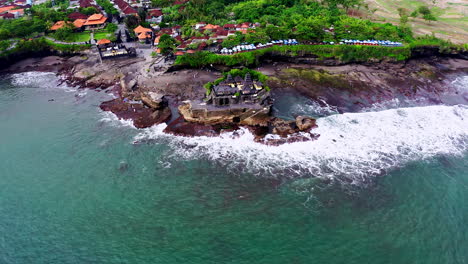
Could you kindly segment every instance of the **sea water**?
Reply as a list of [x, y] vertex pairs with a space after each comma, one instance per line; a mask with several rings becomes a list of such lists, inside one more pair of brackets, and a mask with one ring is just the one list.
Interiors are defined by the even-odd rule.
[[[79, 90], [60, 84], [54, 74], [30, 72], [3, 76], [0, 84], [0, 263], [449, 263], [468, 263], [468, 105], [401, 105], [396, 102], [355, 113], [338, 114], [335, 108], [323, 102], [309, 102], [296, 98], [275, 106], [279, 115], [307, 114], [318, 117], [317, 141], [293, 143], [274, 147], [253, 142], [253, 136], [245, 130], [212, 138], [204, 137], [192, 138], [176, 137], [162, 133], [164, 124], [137, 131], [131, 124], [99, 110], [99, 103], [113, 96], [103, 91]], [[467, 92], [468, 76], [461, 76], [453, 80], [462, 97]]]

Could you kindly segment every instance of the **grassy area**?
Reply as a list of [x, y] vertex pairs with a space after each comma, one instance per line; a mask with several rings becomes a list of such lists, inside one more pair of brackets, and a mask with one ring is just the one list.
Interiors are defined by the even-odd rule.
[[90, 40], [90, 33], [88, 32], [77, 32], [72, 34], [72, 37], [69, 42], [86, 42]]
[[355, 63], [369, 62], [382, 60], [399, 61], [403, 61], [411, 58], [413, 52], [425, 47], [433, 47], [437, 48], [441, 54], [449, 54], [462, 51], [466, 52], [468, 49], [468, 44], [458, 45], [433, 37], [416, 38], [413, 42], [401, 47], [366, 46], [352, 45], [306, 45], [284, 46], [275, 46], [264, 49], [230, 55], [220, 55], [205, 51], [192, 54], [188, 54], [177, 57], [175, 65], [183, 65], [195, 68], [199, 68], [213, 64], [232, 66], [245, 66], [247, 67], [258, 66], [262, 59], [269, 56], [285, 56], [292, 57], [303, 56], [314, 57], [318, 60], [332, 59], [340, 61], [344, 63], [357, 62]]
[[114, 34], [112, 33], [110, 33], [106, 31], [100, 31], [102, 32], [98, 32], [94, 33], [94, 38], [97, 40], [104, 39], [108, 39], [114, 36]]
[[60, 51], [67, 52], [73, 52], [85, 50], [91, 48], [91, 44], [81, 45], [72, 44], [74, 45], [57, 44], [52, 41], [47, 39], [39, 39], [39, 41], [43, 42], [48, 46], [53, 49]]
[[468, 6], [465, 0], [454, 0], [449, 2], [445, 1], [435, 1], [435, 5], [432, 0], [364, 0], [369, 6], [369, 10], [375, 11], [374, 13], [370, 12], [367, 14], [373, 20], [377, 22], [389, 22], [395, 24], [399, 24], [398, 8], [404, 8], [410, 13], [422, 5], [428, 6], [436, 17], [438, 21], [428, 22], [420, 18], [410, 18], [409, 24], [416, 36], [421, 35], [429, 35], [434, 34], [436, 37], [450, 40], [455, 43], [461, 44], [468, 43], [468, 29], [466, 25], [468, 24]]
[[334, 45], [298, 45], [294, 46], [274, 46], [269, 48], [248, 52], [240, 53], [233, 55], [220, 55], [209, 52], [198, 52], [194, 54], [188, 54], [178, 57], [175, 63], [179, 65], [184, 65], [197, 68], [213, 64], [219, 64], [229, 66], [254, 66], [258, 65], [262, 57], [266, 55], [282, 55], [294, 57], [297, 56], [308, 56], [315, 57], [319, 60], [334, 59], [344, 62], [365, 62], [373, 60], [388, 59], [398, 61], [407, 60], [411, 55], [411, 48], [407, 46], [403, 47], [360, 46]]

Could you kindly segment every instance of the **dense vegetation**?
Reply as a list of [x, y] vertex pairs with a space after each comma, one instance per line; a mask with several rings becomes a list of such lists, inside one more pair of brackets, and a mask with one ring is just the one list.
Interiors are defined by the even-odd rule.
[[61, 5], [59, 1], [58, 2], [57, 10], [52, 8], [50, 2], [43, 4], [33, 6], [28, 11], [30, 15], [29, 17], [27, 13], [24, 17], [17, 19], [10, 19], [0, 20], [0, 40], [3, 40], [13, 38], [24, 38], [33, 37], [44, 32], [57, 21], [62, 20], [67, 20], [67, 15], [74, 10], [67, 10], [66, 5]]
[[302, 56], [316, 57], [318, 60], [335, 59], [344, 63], [357, 62], [367, 62], [373, 60], [381, 60], [386, 59], [394, 61], [401, 61], [411, 58], [413, 51], [422, 47], [433, 47], [437, 48], [439, 53], [444, 54], [450, 54], [454, 52], [468, 52], [468, 45], [455, 45], [449, 42], [438, 39], [434, 37], [423, 37], [415, 39], [411, 44], [401, 47], [364, 46], [352, 45], [307, 45], [285, 46], [273, 46], [273, 47], [230, 55], [220, 55], [207, 52], [198, 52], [194, 54], [186, 54], [177, 58], [175, 64], [196, 68], [204, 67], [214, 64], [230, 66], [259, 66], [262, 57], [272, 55], [282, 55], [291, 57]]
[[96, 0], [96, 3], [103, 8], [105, 12], [106, 12], [108, 16], [111, 15], [118, 15], [119, 13], [119, 12], [109, 0]]
[[58, 52], [71, 54], [82, 50], [89, 49], [91, 45], [69, 45], [57, 44], [44, 38], [37, 38], [39, 39], [25, 40], [21, 40], [17, 42], [14, 48], [1, 52], [0, 53], [0, 63], [2, 67], [8, 65], [8, 62], [13, 62], [25, 57], [32, 55], [37, 55], [42, 53], [46, 54], [50, 54], [52, 52]]
[[[386, 24], [374, 23], [368, 20], [351, 17], [345, 14], [348, 8], [360, 8], [363, 4], [362, 0], [327, 0], [319, 1], [297, 0], [275, 0], [271, 1], [259, 0], [240, 1], [232, 0], [191, 0], [182, 9], [177, 6], [169, 6], [163, 9], [165, 14], [164, 20], [165, 24], [181, 24], [185, 36], [192, 36], [198, 33], [190, 28], [197, 22], [202, 21], [209, 23], [222, 25], [228, 23], [254, 22], [261, 24], [255, 31], [243, 36], [230, 37], [225, 46], [230, 46], [244, 42], [258, 42], [288, 38], [295, 38], [301, 41], [338, 41], [343, 38], [366, 39], [373, 39], [382, 40], [387, 39], [404, 41], [408, 42], [412, 40], [412, 34], [410, 29], [404, 25], [400, 27], [387, 23]], [[165, 6], [167, 1], [159, 0], [155, 3]], [[332, 29], [328, 33], [325, 29]]]
[[233, 69], [229, 71], [225, 72], [223, 72], [223, 77], [219, 78], [212, 82], [209, 82], [204, 85], [204, 87], [208, 96], [211, 92], [213, 86], [217, 85], [223, 81], [226, 80], [228, 75], [230, 75], [233, 77], [239, 76], [245, 79], [245, 75], [249, 73], [251, 76], [253, 80], [257, 80], [263, 83], [265, 89], [269, 90], [270, 88], [264, 84], [267, 82], [268, 77], [265, 75], [257, 71], [252, 70], [247, 68], [243, 68], [241, 69]]
[[343, 62], [365, 62], [374, 59], [382, 59], [387, 58], [397, 60], [404, 60], [410, 57], [411, 51], [409, 47], [389, 47], [367, 46], [322, 45], [298, 45], [296, 46], [274, 46], [269, 48], [236, 54], [231, 56], [214, 54], [209, 52], [200, 52], [193, 54], [187, 54], [183, 56], [179, 56], [176, 61], [176, 65], [183, 65], [197, 68], [213, 64], [219, 64], [229, 66], [254, 66], [258, 65], [262, 56], [269, 55], [306, 56], [316, 57], [320, 60], [329, 59], [337, 59]]

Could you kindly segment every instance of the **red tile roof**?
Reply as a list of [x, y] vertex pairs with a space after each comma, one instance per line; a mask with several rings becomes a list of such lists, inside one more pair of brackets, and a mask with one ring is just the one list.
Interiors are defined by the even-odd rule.
[[101, 14], [94, 14], [90, 16], [84, 24], [85, 26], [90, 25], [97, 25], [104, 24], [106, 22], [107, 18]]
[[111, 43], [111, 41], [107, 39], [100, 39], [99, 41], [98, 39], [97, 45], [100, 45], [107, 44]]
[[16, 7], [17, 6], [11, 5], [8, 6], [0, 7], [0, 13], [2, 13], [10, 10]]
[[148, 32], [152, 32], [152, 30], [148, 28], [142, 27], [140, 24], [138, 27], [134, 29], [134, 32], [138, 34]]
[[129, 5], [123, 9], [122, 10], [123, 13], [127, 15], [136, 14], [138, 13], [134, 8]]
[[76, 19], [73, 23], [76, 28], [81, 28], [83, 26], [86, 21], [86, 19]]
[[5, 19], [11, 19], [15, 18], [14, 14], [8, 13], [3, 13], [5, 14], [0, 14], [0, 17], [3, 17]]
[[50, 30], [55, 31], [64, 27], [65, 25], [65, 21], [57, 21], [50, 29]]
[[153, 17], [159, 17], [163, 15], [162, 11], [158, 9], [154, 10], [149, 10], [147, 14], [147, 19], [151, 19]]
[[85, 20], [89, 17], [86, 15], [78, 12], [74, 12], [70, 14], [69, 13], [68, 18], [71, 20], [81, 19], [85, 19]]

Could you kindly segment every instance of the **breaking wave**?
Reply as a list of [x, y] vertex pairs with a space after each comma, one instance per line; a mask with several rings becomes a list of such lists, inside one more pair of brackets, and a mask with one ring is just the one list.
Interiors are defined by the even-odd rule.
[[135, 128], [132, 120], [127, 120], [118, 118], [116, 115], [111, 112], [107, 111], [101, 111], [102, 118], [99, 120], [102, 122], [110, 124], [113, 126], [120, 127], [128, 127]]
[[376, 112], [350, 113], [328, 116], [317, 120], [318, 128], [313, 131], [321, 136], [315, 141], [294, 143], [277, 146], [268, 146], [254, 142], [254, 136], [245, 129], [217, 137], [176, 137], [162, 133], [166, 125], [159, 125], [144, 130], [136, 135], [134, 140], [138, 142], [152, 140], [169, 144], [173, 151], [172, 156], [187, 159], [208, 159], [235, 172], [249, 172], [265, 177], [313, 177], [326, 178], [356, 184], [364, 183], [374, 176], [380, 175], [390, 169], [401, 166], [411, 161], [427, 159], [439, 155], [460, 155], [468, 150], [468, 107], [463, 105], [451, 106], [433, 106], [393, 109]]
[[11, 74], [11, 81], [13, 85], [20, 86], [35, 87], [39, 87], [47, 89], [58, 89], [56, 88], [62, 89], [67, 92], [76, 92], [77, 90], [76, 88], [70, 87], [64, 83], [60, 83], [60, 81], [56, 74], [51, 72], [26, 72], [22, 73]]

